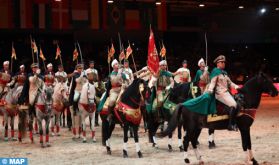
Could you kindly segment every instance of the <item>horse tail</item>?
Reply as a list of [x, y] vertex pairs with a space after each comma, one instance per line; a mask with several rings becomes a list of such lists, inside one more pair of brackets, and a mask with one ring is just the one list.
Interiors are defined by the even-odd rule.
[[19, 115], [19, 119], [18, 126], [19, 131], [23, 138], [26, 137], [26, 133], [27, 133], [26, 129], [27, 123], [28, 122], [27, 119], [27, 115], [28, 115], [26, 111], [20, 111], [18, 115]]
[[170, 134], [175, 130], [177, 126], [179, 121], [180, 121], [181, 117], [182, 109], [183, 106], [180, 104], [179, 103], [176, 107], [176, 108], [172, 116], [170, 122], [169, 120], [168, 125], [166, 129], [167, 130], [165, 130], [158, 136], [163, 137], [168, 136]]

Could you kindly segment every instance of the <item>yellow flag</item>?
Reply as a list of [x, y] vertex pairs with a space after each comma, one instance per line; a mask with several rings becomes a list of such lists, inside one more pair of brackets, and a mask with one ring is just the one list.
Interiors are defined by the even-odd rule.
[[45, 61], [46, 59], [43, 53], [41, 47], [40, 49], [40, 55], [39, 55], [42, 60]]
[[12, 46], [12, 53], [11, 58], [16, 60], [17, 59], [15, 49], [13, 43]]

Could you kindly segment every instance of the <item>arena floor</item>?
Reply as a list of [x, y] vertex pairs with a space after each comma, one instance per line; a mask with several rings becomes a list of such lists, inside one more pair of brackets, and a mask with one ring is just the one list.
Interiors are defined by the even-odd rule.
[[[81, 139], [77, 141], [72, 141], [72, 134], [66, 128], [62, 128], [61, 137], [50, 137], [51, 144], [52, 146], [48, 148], [40, 148], [39, 139], [38, 135], [35, 135], [35, 143], [31, 144], [28, 138], [24, 139], [23, 143], [10, 141], [6, 142], [3, 141], [3, 128], [1, 125], [0, 142], [0, 157], [27, 157], [30, 165], [37, 164], [44, 164], [48, 165], [59, 164], [64, 164], [68, 165], [77, 164], [103, 164], [108, 165], [112, 164], [116, 165], [135, 165], [139, 164], [148, 165], [175, 165], [184, 164], [183, 155], [177, 147], [176, 134], [173, 143], [174, 151], [170, 153], [167, 149], [167, 138], [162, 139], [158, 139], [159, 148], [157, 149], [153, 148], [148, 142], [147, 133], [146, 134], [142, 128], [140, 131], [140, 144], [143, 155], [142, 159], [137, 158], [133, 139], [130, 138], [128, 144], [128, 150], [129, 158], [122, 158], [122, 141], [123, 133], [119, 125], [115, 130], [111, 140], [112, 152], [111, 156], [106, 154], [106, 150], [101, 144], [101, 137], [100, 127], [97, 127], [96, 135], [97, 137], [97, 142], [95, 143], [90, 142], [86, 143], [82, 143]], [[259, 163], [266, 165], [271, 165], [279, 164], [279, 97], [274, 98], [268, 97], [263, 97], [254, 123], [251, 129], [252, 145], [255, 157]], [[207, 144], [207, 130], [204, 129], [201, 135], [199, 148], [205, 164], [215, 165], [234, 164], [244, 164], [245, 155], [241, 147], [240, 132], [216, 131], [215, 135], [216, 149], [208, 149]], [[190, 160], [193, 164], [198, 163], [194, 155], [193, 150], [189, 150]]]

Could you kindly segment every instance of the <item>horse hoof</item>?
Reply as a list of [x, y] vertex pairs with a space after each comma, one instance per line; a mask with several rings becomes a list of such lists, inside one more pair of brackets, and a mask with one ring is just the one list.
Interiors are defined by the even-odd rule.
[[81, 142], [86, 143], [88, 141], [85, 139]]
[[57, 136], [61, 136], [58, 132], [57, 135]]
[[106, 149], [107, 147], [107, 154], [110, 155], [111, 155], [111, 151], [110, 147], [107, 146]]
[[6, 142], [10, 139], [7, 137], [5, 137], [4, 140]]
[[47, 142], [46, 147], [51, 147], [50, 143], [48, 143]]
[[96, 139], [95, 138], [91, 140], [93, 141], [91, 142], [96, 143]]
[[198, 141], [197, 140], [196, 145], [199, 145], [201, 143]]
[[259, 165], [259, 164], [255, 158], [252, 158], [251, 160], [253, 164], [254, 165]]
[[128, 158], [128, 155], [126, 150], [123, 150], [123, 158]]
[[18, 140], [21, 144], [22, 143], [22, 139], [20, 138], [18, 138]]
[[173, 151], [172, 147], [169, 143], [168, 147], [168, 151], [171, 152]]
[[179, 146], [180, 153], [181, 152], [185, 151], [184, 150], [182, 146]]
[[55, 135], [55, 133], [52, 132], [51, 135], [53, 138]]
[[152, 147], [157, 148], [158, 148], [157, 144], [155, 143], [153, 143]]
[[216, 145], [214, 141], [210, 142], [209, 143], [209, 149], [213, 149], [216, 148]]
[[143, 158], [143, 156], [140, 150], [138, 153], [137, 153], [139, 158]]
[[12, 141], [17, 141], [17, 138], [14, 138], [13, 136]]
[[187, 164], [190, 164], [190, 160], [187, 158], [185, 160], [184, 158], [184, 162]]
[[41, 148], [45, 148], [45, 147], [43, 143], [41, 143]]

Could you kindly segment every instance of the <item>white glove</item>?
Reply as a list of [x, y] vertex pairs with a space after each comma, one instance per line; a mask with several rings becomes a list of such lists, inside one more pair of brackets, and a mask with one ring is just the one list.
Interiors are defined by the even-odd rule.
[[98, 88], [98, 82], [94, 82], [95, 89], [96, 88]]
[[208, 67], [207, 65], [204, 69], [204, 71], [208, 71]]
[[41, 72], [41, 70], [39, 69], [38, 70], [37, 68], [36, 73], [38, 76]]
[[126, 79], [130, 80], [130, 76], [127, 74], [125, 74]]
[[170, 84], [168, 87], [167, 85], [165, 89], [167, 90], [167, 91], [171, 89], [171, 88]]

